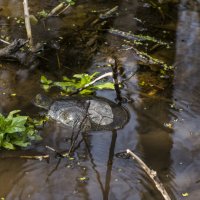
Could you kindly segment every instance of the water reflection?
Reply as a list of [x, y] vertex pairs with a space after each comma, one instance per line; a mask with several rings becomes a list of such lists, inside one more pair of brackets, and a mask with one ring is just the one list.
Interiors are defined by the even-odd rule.
[[[0, 190], [0, 196], [5, 196], [9, 199], [82, 199], [114, 199], [149, 200], [162, 199], [147, 177], [134, 161], [121, 159], [114, 157], [114, 153], [123, 151], [127, 148], [134, 150], [147, 164], [151, 168], [157, 171], [162, 181], [172, 196], [180, 197], [181, 193], [189, 192], [192, 200], [198, 197], [200, 176], [199, 171], [199, 153], [200, 149], [199, 140], [199, 96], [199, 73], [198, 66], [200, 62], [198, 54], [200, 43], [200, 32], [198, 7], [196, 3], [188, 5], [186, 1], [182, 1], [180, 5], [176, 45], [176, 70], [173, 90], [169, 88], [159, 93], [157, 98], [145, 97], [143, 88], [139, 86], [140, 76], [135, 76], [131, 78], [122, 93], [136, 101], [126, 105], [130, 113], [130, 121], [124, 129], [112, 132], [106, 131], [89, 133], [87, 136], [83, 136], [83, 140], [75, 154], [75, 160], [58, 160], [52, 155], [50, 163], [33, 161], [2, 159], [0, 169], [0, 185], [4, 185]], [[80, 43], [80, 29], [72, 28], [74, 23], [81, 28], [87, 20], [87, 11], [95, 8], [102, 9], [108, 8], [103, 1], [98, 2], [92, 3], [75, 7], [72, 15], [61, 18], [56, 18], [45, 20], [46, 26], [45, 32], [42, 23], [35, 27], [37, 39], [51, 38], [62, 36], [67, 26], [70, 30], [64, 48], [69, 48], [60, 56], [67, 66], [79, 65], [87, 61], [83, 52], [86, 46], [74, 47], [74, 41], [79, 40], [76, 44], [80, 44], [88, 40], [88, 36], [84, 35]], [[30, 79], [25, 81], [17, 80], [13, 71], [1, 70], [0, 78], [2, 82], [6, 79], [9, 83], [6, 88], [13, 88], [7, 93], [16, 93], [24, 98], [17, 97], [13, 100], [0, 96], [2, 110], [7, 113], [9, 109], [21, 108], [25, 112], [34, 114], [35, 110], [31, 109], [30, 99], [40, 90], [39, 82], [40, 72], [33, 74]], [[86, 63], [91, 65], [91, 72], [98, 61], [102, 65], [101, 54], [105, 62], [105, 55], [116, 53], [120, 63], [127, 74], [132, 71], [136, 71], [138, 67], [134, 52], [120, 48], [123, 42], [110, 35], [103, 35], [100, 47], [96, 50], [98, 54], [92, 53]], [[139, 1], [120, 1], [119, 16], [112, 19], [109, 25], [125, 31], [137, 31], [137, 21], [135, 17], [136, 13], [145, 13], [148, 7], [141, 7]], [[43, 133], [45, 137], [42, 145], [35, 147], [38, 152], [45, 151], [43, 143], [61, 150], [66, 148], [65, 138], [70, 136], [66, 129], [61, 128], [52, 123], [45, 126]], [[2, 1], [0, 6], [8, 6], [9, 9], [3, 12], [12, 13], [10, 10], [14, 2], [19, 6], [19, 1]], [[116, 96], [114, 92], [97, 93], [114, 101]], [[31, 2], [33, 7], [37, 12], [38, 7], [44, 7], [43, 2], [37, 3]], [[115, 6], [115, 1], [108, 1], [108, 7]], [[78, 181], [80, 177], [90, 178], [85, 182]], [[19, 10], [15, 15], [23, 15], [21, 4]], [[16, 31], [7, 29], [7, 35]], [[47, 34], [48, 27], [54, 30]], [[78, 37], [73, 39], [72, 32]], [[49, 4], [55, 2], [50, 0]], [[97, 34], [105, 34], [101, 32]]]
[[174, 112], [178, 120], [174, 127], [175, 129], [175, 133], [173, 138], [174, 142], [172, 153], [173, 161], [173, 167], [175, 174], [175, 181], [179, 195], [186, 191], [190, 194], [189, 198], [193, 200], [199, 199], [200, 194], [198, 181], [200, 176], [199, 170], [198, 169], [200, 164], [199, 159], [200, 144], [199, 133], [200, 128], [199, 123], [199, 113], [200, 109], [199, 98], [200, 85], [199, 78], [200, 73], [199, 68], [200, 61], [199, 57], [200, 41], [200, 22], [199, 3], [195, 1], [182, 0], [180, 4], [179, 11], [179, 19], [177, 29], [177, 37], [176, 56], [177, 68], [175, 72], [174, 89], [173, 95], [176, 100], [177, 107], [180, 108], [180, 112]]

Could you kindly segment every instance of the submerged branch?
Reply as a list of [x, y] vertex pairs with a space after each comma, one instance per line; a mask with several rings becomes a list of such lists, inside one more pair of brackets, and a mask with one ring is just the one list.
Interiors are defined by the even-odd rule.
[[165, 200], [171, 200], [170, 196], [169, 195], [165, 189], [163, 185], [159, 179], [157, 175], [157, 172], [153, 170], [150, 169], [138, 156], [131, 151], [132, 150], [127, 149], [127, 153], [135, 160], [136, 160], [139, 165], [146, 173], [153, 182], [154, 183], [156, 187], [162, 195]]

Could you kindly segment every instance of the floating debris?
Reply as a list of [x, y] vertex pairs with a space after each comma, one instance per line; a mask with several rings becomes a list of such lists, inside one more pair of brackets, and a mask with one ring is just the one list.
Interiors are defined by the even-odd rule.
[[118, 158], [125, 159], [129, 159], [132, 157], [125, 151], [123, 152], [119, 152], [114, 155]]
[[104, 14], [100, 14], [99, 17], [101, 19], [106, 19], [112, 17], [117, 10], [118, 10], [118, 6], [116, 6], [114, 7], [105, 13]]
[[78, 181], [82, 183], [86, 183], [89, 179], [88, 177], [80, 177], [76, 179], [78, 180]]
[[161, 45], [165, 45], [165, 46], [169, 47], [169, 44], [166, 42], [160, 41], [162, 40], [158, 40], [155, 38], [150, 36], [140, 35], [134, 34], [130, 32], [126, 32], [119, 30], [111, 28], [112, 29], [108, 29], [108, 32], [111, 34], [116, 35], [122, 37], [126, 39], [133, 40], [144, 41], [148, 41], [156, 43]]

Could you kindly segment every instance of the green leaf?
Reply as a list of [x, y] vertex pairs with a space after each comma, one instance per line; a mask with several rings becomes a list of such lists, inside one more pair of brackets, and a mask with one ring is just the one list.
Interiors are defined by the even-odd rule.
[[74, 74], [73, 77], [78, 79], [82, 79], [85, 75], [86, 74]]
[[5, 132], [10, 133], [22, 132], [26, 130], [25, 126], [24, 125], [26, 122], [28, 117], [26, 116], [18, 116], [14, 118], [13, 118], [11, 123], [10, 126], [7, 127], [5, 131]]
[[12, 143], [17, 146], [23, 147], [27, 147], [28, 146], [32, 143], [28, 142], [26, 142], [18, 140], [19, 141], [13, 141]]
[[63, 88], [64, 87], [69, 87], [75, 85], [73, 83], [69, 82], [54, 82], [53, 85], [56, 86]]
[[189, 193], [185, 192], [187, 193], [182, 193], [182, 196], [185, 197], [189, 196]]
[[52, 83], [53, 81], [52, 80], [48, 80], [45, 76], [41, 76], [41, 83], [48, 85]]
[[63, 81], [71, 82], [75, 82], [75, 80], [73, 79], [69, 79], [68, 77], [64, 76], [63, 77]]
[[46, 92], [47, 91], [51, 88], [49, 85], [43, 84], [43, 88]]
[[14, 110], [9, 113], [7, 117], [4, 117], [1, 113], [0, 116], [0, 147], [2, 147], [6, 149], [10, 149], [14, 150], [16, 146], [25, 147], [31, 144], [30, 141], [33, 140], [37, 140], [41, 139], [40, 135], [39, 137], [34, 127], [34, 120], [31, 119], [26, 116], [19, 116], [21, 115], [14, 116], [19, 112], [21, 111], [17, 110]]
[[88, 89], [85, 89], [79, 93], [83, 95], [88, 95], [94, 92], [93, 90]]
[[108, 82], [104, 83], [98, 84], [94, 86], [96, 89], [101, 89], [99, 90], [106, 89], [114, 89], [114, 84], [110, 82]]
[[[96, 72], [92, 74], [91, 75], [83, 73], [84, 74], [74, 74], [72, 78], [71, 79], [67, 77], [63, 76], [63, 81], [59, 82], [53, 82], [52, 80], [50, 87], [59, 87], [61, 90], [61, 94], [66, 95], [67, 95], [77, 90], [85, 87], [85, 85], [90, 84], [96, 77], [99, 73], [100, 72]], [[97, 90], [108, 89], [114, 89], [114, 84], [110, 82], [101, 82], [101, 83], [93, 85], [91, 85], [85, 89], [80, 92], [80, 94], [85, 95], [91, 94]], [[49, 89], [50, 88], [46, 86], [46, 82], [50, 80], [45, 79], [47, 78], [43, 76], [42, 77], [43, 81], [41, 81], [43, 84], [43, 88]]]
[[12, 116], [20, 112], [22, 110], [15, 110], [11, 111], [7, 117], [8, 120], [10, 120], [14, 117]]
[[6, 142], [3, 142], [2, 146], [7, 149], [14, 150], [15, 148], [13, 144], [5, 141]]
[[98, 72], [94, 72], [90, 77], [93, 79], [94, 78], [99, 74], [101, 73]]

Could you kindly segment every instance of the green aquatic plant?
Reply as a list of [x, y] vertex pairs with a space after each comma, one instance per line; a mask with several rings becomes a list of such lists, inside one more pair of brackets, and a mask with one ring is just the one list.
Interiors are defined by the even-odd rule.
[[113, 83], [108, 81], [104, 82], [97, 80], [100, 82], [95, 81], [95, 79], [99, 73], [97, 72], [96, 72], [91, 75], [83, 73], [84, 74], [76, 74], [71, 78], [65, 77], [64, 75], [63, 80], [64, 81], [58, 82], [53, 82], [52, 80], [48, 80], [45, 76], [41, 76], [41, 81], [43, 89], [46, 91], [53, 87], [57, 87], [61, 88], [62, 92], [62, 94], [67, 95], [69, 95], [73, 93], [79, 91], [77, 92], [83, 95], [85, 95], [90, 94], [98, 90], [109, 89], [114, 89], [114, 85]]
[[129, 40], [133, 40], [135, 42], [133, 43], [138, 43], [140, 44], [144, 42], [149, 42], [154, 43], [159, 45], [163, 45], [167, 47], [168, 48], [170, 48], [170, 44], [168, 43], [155, 38], [156, 37], [152, 37], [148, 35], [136, 34], [131, 33], [133, 32], [125, 32], [117, 29], [111, 28], [107, 30], [109, 31], [108, 32], [114, 35], [116, 35]]
[[43, 9], [43, 10], [37, 13], [39, 17], [43, 17], [44, 18], [48, 16], [48, 12]]
[[28, 116], [24, 116], [17, 114], [21, 111], [19, 110], [14, 110], [9, 113], [7, 117], [3, 116], [0, 112], [0, 148], [10, 149], [13, 150], [17, 147], [26, 147], [30, 145], [32, 140], [40, 140], [41, 138], [37, 133], [36, 128], [35, 130], [35, 125], [30, 121]]
[[75, 0], [64, 0], [62, 1], [71, 5], [74, 5], [75, 4]]

